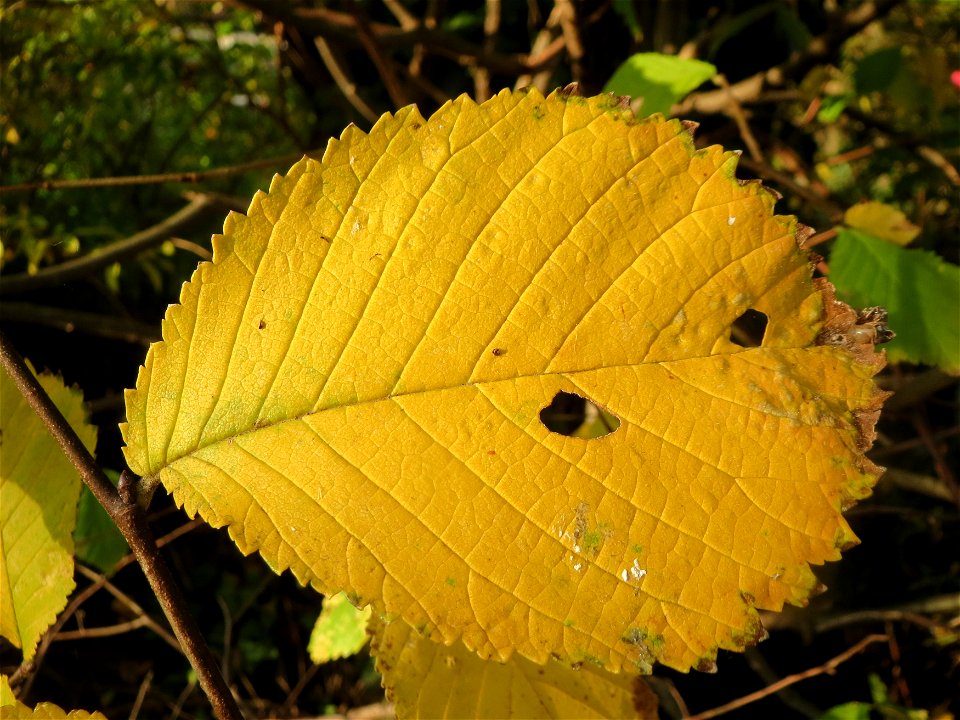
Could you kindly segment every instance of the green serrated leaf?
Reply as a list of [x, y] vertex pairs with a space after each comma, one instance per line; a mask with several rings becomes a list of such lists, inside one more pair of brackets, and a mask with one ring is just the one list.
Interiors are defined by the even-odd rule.
[[855, 306], [883, 306], [889, 311], [889, 325], [898, 335], [887, 347], [889, 360], [937, 365], [949, 372], [960, 372], [960, 267], [944, 261], [932, 252], [918, 249], [906, 249], [854, 229], [840, 228], [830, 259], [830, 279], [836, 287], [839, 297]]
[[[82, 489], [78, 507], [76, 528], [74, 532], [75, 554], [79, 560], [104, 572], [109, 572], [118, 561], [129, 552], [128, 545], [117, 527], [104, 509], [85, 485]], [[117, 477], [115, 473], [107, 471], [108, 476], [116, 484]]]
[[[22, 650], [25, 662], [32, 658], [39, 639], [63, 608], [73, 587], [73, 533], [81, 483], [78, 473], [5, 371], [0, 371], [0, 635]], [[45, 373], [37, 375], [40, 384], [88, 448], [92, 451], [96, 442], [96, 428], [86, 422], [82, 396], [78, 390], [65, 387], [60, 378]]]
[[656, 53], [639, 53], [631, 56], [618, 68], [605, 86], [604, 91], [643, 99], [642, 113], [646, 115], [657, 113], [668, 114], [673, 105], [681, 100], [690, 92], [717, 74], [716, 67], [707, 62]]
[[308, 646], [308, 651], [312, 660], [318, 664], [349, 656], [358, 652], [367, 642], [366, 626], [371, 614], [370, 608], [358, 609], [351, 604], [344, 592], [324, 598], [323, 608], [311, 634]]

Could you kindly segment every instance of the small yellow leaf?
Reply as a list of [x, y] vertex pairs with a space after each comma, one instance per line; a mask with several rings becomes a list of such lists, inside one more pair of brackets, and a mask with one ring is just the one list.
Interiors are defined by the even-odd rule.
[[920, 232], [920, 228], [910, 222], [902, 212], [896, 208], [879, 202], [870, 201], [858, 204], [848, 209], [844, 216], [844, 221], [847, 226], [861, 230], [873, 236], [901, 246], [905, 246], [911, 243]]
[[[73, 588], [73, 533], [81, 484], [78, 473], [6, 372], [0, 368], [0, 634], [22, 650], [25, 662], [32, 658], [39, 639], [64, 607]], [[96, 443], [96, 428], [86, 422], [82, 394], [77, 390], [65, 387], [60, 379], [46, 373], [38, 376], [41, 385], [79, 436], [86, 447], [92, 451]]]
[[420, 635], [404, 622], [399, 620], [386, 624], [374, 618], [371, 622], [372, 646], [388, 697], [395, 705], [398, 718], [554, 718], [620, 718], [657, 718], [657, 698], [639, 675], [614, 674], [586, 662], [576, 670], [551, 659], [541, 666], [517, 655], [505, 663], [481, 659], [458, 641], [447, 647]]
[[308, 652], [312, 661], [318, 664], [352, 655], [360, 651], [367, 641], [366, 627], [371, 614], [370, 608], [358, 609], [349, 601], [345, 593], [338, 594], [324, 598], [322, 609], [311, 633], [308, 645]]
[[0, 720], [107, 720], [99, 711], [91, 713], [81, 710], [66, 712], [51, 703], [40, 703], [33, 709], [18, 701], [13, 694], [7, 676], [0, 674]]
[[[773, 215], [774, 198], [758, 184], [736, 181], [736, 156], [716, 147], [697, 150], [687, 127], [677, 121], [637, 121], [611, 99], [503, 92], [481, 106], [461, 97], [425, 121], [412, 106], [381, 118], [368, 135], [351, 126], [318, 160], [305, 158], [253, 199], [247, 216], [232, 214], [214, 243], [214, 262], [201, 264], [163, 321], [163, 342], [153, 345], [127, 402], [126, 457], [134, 472], [161, 482], [187, 512], [226, 527], [238, 547], [330, 595], [339, 590], [448, 644], [459, 638], [483, 657], [592, 661], [610, 670], [649, 670], [655, 660], [680, 669], [711, 666], [719, 648], [741, 649], [763, 635], [757, 610], [804, 603], [818, 585], [809, 565], [840, 558], [840, 549], [856, 541], [840, 510], [870, 492], [878, 471], [863, 457], [882, 398], [871, 379], [884, 362], [871, 346], [847, 346], [842, 313], [798, 246], [796, 219]], [[620, 424], [600, 438], [567, 437], [545, 427], [539, 415], [560, 392], [584, 396]], [[729, 339], [733, 323], [751, 307], [769, 318], [761, 347], [742, 348]]]

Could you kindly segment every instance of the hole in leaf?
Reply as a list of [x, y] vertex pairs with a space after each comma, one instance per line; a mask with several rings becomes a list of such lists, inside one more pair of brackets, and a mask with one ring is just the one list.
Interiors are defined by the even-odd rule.
[[767, 315], [750, 307], [734, 321], [731, 328], [730, 339], [734, 344], [747, 348], [754, 347], [759, 347], [762, 343], [768, 322]]
[[620, 426], [619, 418], [588, 400], [578, 395], [561, 391], [556, 394], [550, 405], [540, 411], [540, 420], [548, 430], [562, 435], [584, 439], [595, 439], [611, 434]]

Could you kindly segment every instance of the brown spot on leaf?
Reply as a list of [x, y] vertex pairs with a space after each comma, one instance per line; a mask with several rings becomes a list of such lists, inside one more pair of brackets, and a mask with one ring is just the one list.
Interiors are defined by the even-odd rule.
[[[885, 365], [885, 355], [876, 351], [875, 346], [880, 337], [891, 339], [894, 334], [885, 326], [886, 312], [881, 308], [868, 308], [859, 313], [836, 298], [834, 286], [825, 278], [816, 278], [814, 283], [821, 293], [824, 305], [824, 321], [823, 326], [815, 341], [815, 345], [830, 345], [842, 348], [852, 354], [855, 360], [865, 365], [873, 366], [877, 372]], [[868, 406], [857, 409], [852, 413], [858, 433], [857, 446], [862, 452], [871, 447], [876, 437], [875, 425], [884, 401], [893, 393], [877, 389]], [[882, 470], [864, 457], [862, 472], [879, 475]]]
[[815, 230], [811, 227], [802, 224], [798, 224], [795, 234], [795, 240], [798, 246], [803, 249], [807, 241], [815, 234]]
[[695, 666], [696, 671], [713, 674], [717, 672], [717, 664], [713, 658], [701, 658]]
[[499, 348], [493, 348], [491, 352], [496, 357], [500, 357], [506, 354], [507, 350], [497, 347]]
[[267, 325], [265, 320], [261, 319], [259, 322], [258, 327], [259, 330], [263, 330], [265, 329]]

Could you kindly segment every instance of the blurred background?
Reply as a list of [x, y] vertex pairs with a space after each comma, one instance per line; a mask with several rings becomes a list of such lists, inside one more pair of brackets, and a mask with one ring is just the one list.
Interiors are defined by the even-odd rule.
[[[765, 619], [772, 637], [743, 655], [721, 654], [718, 675], [655, 673], [663, 718], [702, 712], [824, 663], [874, 632], [886, 636], [838, 667], [733, 712], [735, 717], [819, 718], [952, 718], [958, 711], [960, 543], [958, 382], [960, 355], [960, 2], [948, 0], [297, 0], [4, 0], [0, 10], [0, 325], [23, 355], [82, 388], [99, 429], [98, 460], [114, 472], [124, 469], [117, 425], [123, 418], [122, 390], [133, 385], [148, 344], [159, 338], [160, 320], [199, 260], [207, 259], [228, 210], [245, 211], [252, 194], [306, 153], [318, 155], [351, 122], [366, 131], [381, 114], [415, 102], [425, 115], [464, 92], [482, 101], [503, 88], [534, 86], [545, 92], [576, 82], [585, 96], [607, 91], [633, 96], [638, 114], [658, 112], [698, 122], [697, 145], [719, 144], [742, 151], [740, 178], [761, 178], [785, 197], [777, 207], [817, 230], [808, 243], [822, 258], [817, 267], [852, 305], [885, 305], [896, 334], [880, 384], [898, 393], [887, 404], [871, 459], [889, 469], [872, 497], [847, 513], [863, 544], [817, 573], [830, 589], [805, 608]], [[367, 651], [337, 661], [315, 664], [305, 649], [322, 599], [254, 558], [242, 558], [224, 534], [188, 521], [164, 496], [154, 500], [152, 519], [157, 536], [173, 533], [167, 552], [231, 684], [250, 717], [384, 716], [383, 693]], [[126, 552], [87, 496], [80, 504], [78, 591], [60, 627], [48, 633], [35, 664], [15, 676], [28, 701], [101, 709], [110, 717], [204, 718], [210, 713], [184, 658], [150, 627], [123, 628], [132, 618], [163, 618], [138, 571], [116, 567]], [[17, 672], [18, 655], [1, 648], [0, 671]], [[81, 595], [104, 572], [114, 588]], [[748, 317], [739, 331], [743, 345], [757, 341]], [[101, 637], [88, 629], [121, 628]]]

